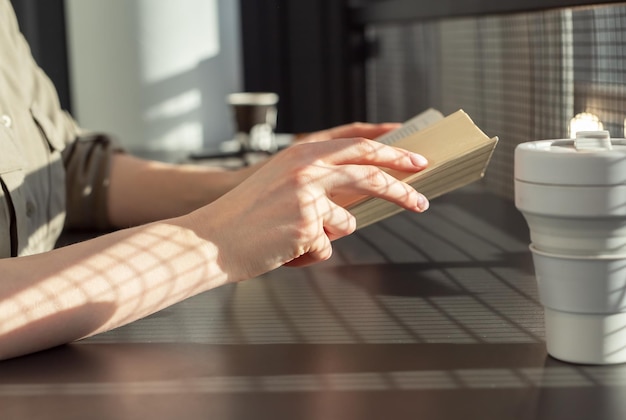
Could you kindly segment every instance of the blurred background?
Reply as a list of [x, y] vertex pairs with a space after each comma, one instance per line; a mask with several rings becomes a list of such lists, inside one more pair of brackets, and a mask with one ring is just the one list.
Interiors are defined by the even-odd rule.
[[356, 120], [402, 121], [431, 106], [447, 114], [462, 107], [488, 135], [498, 135], [501, 139], [484, 182], [494, 193], [513, 198], [513, 151], [518, 142], [569, 137], [577, 125], [607, 128], [613, 137], [623, 137], [626, 113], [626, 3], [579, 0], [413, 0], [312, 0], [305, 2], [278, 0], [12, 0], [22, 27], [41, 66], [53, 77], [64, 106], [86, 127], [115, 133], [128, 148], [138, 150], [193, 150], [215, 146], [233, 137], [233, 122], [224, 97], [234, 91], [272, 91], [279, 94], [278, 131], [288, 133], [307, 132]]

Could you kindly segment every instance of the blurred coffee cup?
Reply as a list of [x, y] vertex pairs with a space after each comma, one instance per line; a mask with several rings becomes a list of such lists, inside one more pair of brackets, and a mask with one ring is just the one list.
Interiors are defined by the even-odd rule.
[[275, 135], [275, 131], [277, 119], [277, 105], [279, 97], [276, 93], [270, 92], [236, 92], [228, 95], [227, 101], [232, 110], [235, 125], [236, 137], [243, 152], [257, 152], [274, 153], [277, 149], [277, 144]]

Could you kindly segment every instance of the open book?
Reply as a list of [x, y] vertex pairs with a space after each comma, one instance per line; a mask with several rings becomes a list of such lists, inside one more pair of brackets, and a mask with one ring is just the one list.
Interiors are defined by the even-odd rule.
[[[404, 123], [401, 127], [378, 138], [380, 142], [409, 150], [425, 156], [429, 162], [429, 166], [421, 172], [411, 173], [389, 170], [387, 172], [411, 185], [430, 200], [434, 198], [478, 180], [483, 177], [498, 139], [497, 137], [490, 138], [481, 131], [464, 111], [460, 110], [446, 117], [434, 109], [429, 109]], [[357, 219], [357, 229], [361, 228], [391, 216], [403, 210], [401, 207], [380, 198], [354, 195], [337, 197], [337, 203], [348, 209]]]

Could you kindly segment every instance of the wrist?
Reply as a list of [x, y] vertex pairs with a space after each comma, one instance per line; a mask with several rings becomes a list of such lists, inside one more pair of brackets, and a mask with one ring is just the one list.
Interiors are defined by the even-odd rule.
[[249, 240], [246, 240], [247, 230], [242, 230], [240, 221], [234, 209], [225, 208], [220, 201], [201, 208], [184, 216], [185, 223], [203, 243], [204, 251], [214, 264], [214, 270], [222, 273], [223, 283], [236, 283], [256, 276], [265, 270], [258, 271], [253, 269], [256, 254]]
[[201, 280], [204, 284], [205, 289], [208, 290], [233, 281], [231, 271], [222, 259], [218, 242], [215, 237], [220, 234], [210, 227], [206, 219], [202, 216], [201, 211], [195, 211], [172, 220], [173, 224], [177, 225], [183, 233], [181, 237], [185, 248], [194, 250], [190, 257], [198, 259], [196, 264], [202, 267], [202, 271]]
[[176, 180], [177, 188], [181, 197], [179, 203], [182, 208], [178, 215], [186, 214], [196, 210], [216, 200], [233, 188], [239, 183], [236, 172], [199, 166], [182, 166], [178, 168], [179, 174]]

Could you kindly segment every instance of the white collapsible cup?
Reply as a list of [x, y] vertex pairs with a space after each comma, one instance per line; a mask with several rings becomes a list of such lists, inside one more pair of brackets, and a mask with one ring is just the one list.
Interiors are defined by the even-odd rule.
[[626, 254], [626, 139], [608, 139], [608, 143], [587, 143], [582, 139], [570, 140], [546, 140], [519, 144], [515, 151], [515, 204], [524, 216], [530, 228], [531, 240], [535, 247], [546, 252], [585, 255]]
[[546, 338], [548, 351], [554, 358], [577, 363], [605, 364], [626, 362], [626, 141], [622, 139], [610, 139], [607, 132], [583, 132], [574, 140], [546, 140], [520, 144], [515, 151], [515, 204], [527, 221], [530, 230], [531, 248], [541, 303], [545, 307]]
[[540, 299], [545, 311], [546, 338], [548, 352], [556, 358], [571, 362], [597, 364], [622, 363], [626, 361], [626, 255], [614, 255], [599, 257], [567, 256], [543, 252], [531, 246]]

